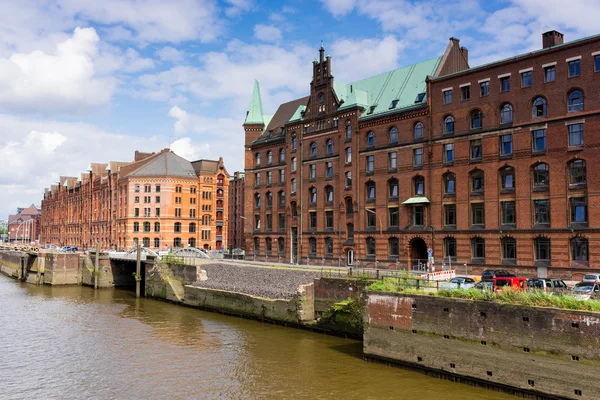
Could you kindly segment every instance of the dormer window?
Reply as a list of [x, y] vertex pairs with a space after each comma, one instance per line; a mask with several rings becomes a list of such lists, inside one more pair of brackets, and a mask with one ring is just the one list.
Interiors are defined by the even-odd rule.
[[374, 111], [377, 105], [372, 105], [374, 106], [370, 106], [369, 111], [368, 110], [367, 114], [372, 114]]
[[399, 100], [395, 99], [394, 101], [393, 99], [389, 108], [392, 109], [396, 108], [397, 104], [398, 104]]
[[416, 98], [415, 101], [415, 103], [421, 103], [423, 100], [426, 94], [427, 93], [419, 93]]

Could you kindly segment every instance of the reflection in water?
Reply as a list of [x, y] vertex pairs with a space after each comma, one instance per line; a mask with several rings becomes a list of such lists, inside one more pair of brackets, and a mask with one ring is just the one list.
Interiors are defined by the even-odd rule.
[[119, 399], [195, 399], [199, 398], [290, 399], [482, 399], [506, 399], [510, 396], [432, 378], [416, 373], [363, 361], [359, 342], [221, 315], [146, 299], [136, 299], [134, 293], [120, 290], [95, 290], [85, 287], [38, 287], [18, 283], [0, 275], [0, 399], [44, 398], [48, 399], [112, 398]]

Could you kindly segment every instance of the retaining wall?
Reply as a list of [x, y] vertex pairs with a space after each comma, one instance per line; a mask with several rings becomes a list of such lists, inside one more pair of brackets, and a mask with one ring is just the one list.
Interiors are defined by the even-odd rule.
[[0, 272], [6, 275], [17, 279], [21, 279], [22, 275], [21, 260], [22, 255], [28, 256], [24, 253], [13, 251], [2, 251], [0, 254]]
[[351, 298], [352, 300], [359, 301], [364, 290], [372, 281], [366, 281], [357, 279], [339, 278], [324, 278], [314, 279], [314, 292], [315, 302], [314, 300], [315, 316], [320, 317], [327, 313], [335, 303]]
[[428, 296], [370, 292], [367, 296], [364, 314], [364, 353], [367, 357], [396, 362], [443, 373], [458, 380], [465, 379], [505, 389], [565, 398], [600, 399], [600, 387], [596, 381], [600, 368], [600, 313], [571, 311], [559, 309], [506, 305], [492, 302], [474, 301]]

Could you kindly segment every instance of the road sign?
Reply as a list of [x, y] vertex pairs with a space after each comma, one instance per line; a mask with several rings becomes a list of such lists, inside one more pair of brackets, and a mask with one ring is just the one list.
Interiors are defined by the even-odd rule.
[[427, 251], [430, 256], [433, 252], [433, 251], [430, 247]]

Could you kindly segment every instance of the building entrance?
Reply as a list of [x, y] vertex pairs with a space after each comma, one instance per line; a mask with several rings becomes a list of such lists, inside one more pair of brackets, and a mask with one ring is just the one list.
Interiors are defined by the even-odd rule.
[[425, 242], [422, 238], [414, 238], [410, 244], [410, 264], [413, 270], [420, 270], [424, 271], [426, 270], [428, 254], [427, 251], [427, 246]]
[[291, 263], [293, 264], [297, 264], [298, 262], [298, 231], [297, 227], [292, 227], [291, 230]]

